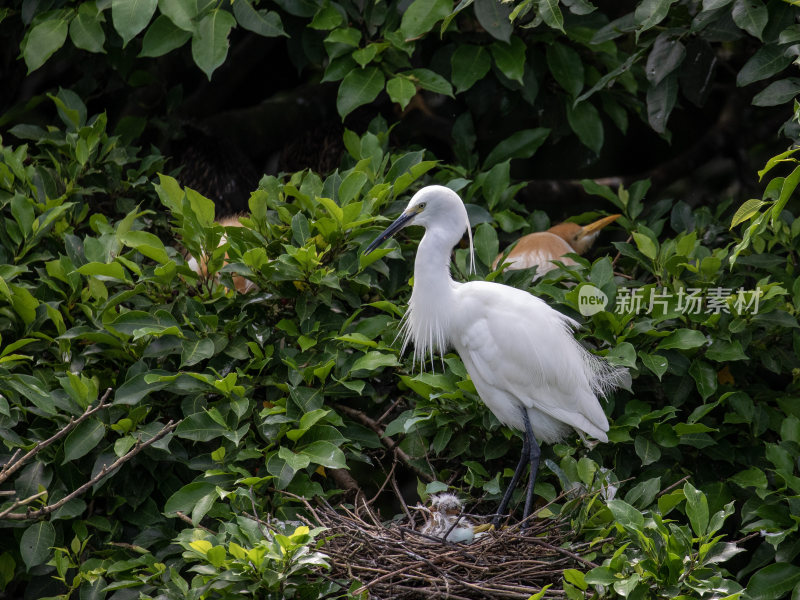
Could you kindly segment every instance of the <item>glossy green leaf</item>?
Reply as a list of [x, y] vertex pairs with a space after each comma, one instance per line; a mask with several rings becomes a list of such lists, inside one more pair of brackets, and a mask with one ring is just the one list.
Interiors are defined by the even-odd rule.
[[474, 0], [473, 8], [476, 17], [481, 26], [493, 37], [504, 42], [509, 42], [512, 31], [512, 25], [509, 17], [511, 13], [511, 5], [499, 2], [496, 0]]
[[567, 103], [567, 118], [571, 128], [583, 145], [587, 147], [598, 155], [602, 149], [604, 141], [604, 131], [603, 124], [598, 111], [590, 102], [585, 101], [573, 106]]
[[754, 573], [748, 582], [746, 590], [747, 598], [754, 600], [775, 600], [782, 598], [800, 582], [800, 566], [783, 562], [778, 562], [766, 566]]
[[634, 448], [638, 457], [639, 457], [642, 462], [642, 466], [646, 466], [655, 462], [661, 458], [661, 449], [651, 440], [642, 436], [636, 436], [634, 443]]
[[311, 462], [329, 468], [341, 469], [347, 467], [344, 453], [339, 448], [329, 441], [320, 440], [303, 447], [300, 451], [301, 454], [309, 458]]
[[784, 70], [792, 61], [791, 57], [785, 55], [783, 51], [779, 46], [771, 45], [765, 45], [758, 49], [739, 71], [736, 80], [737, 85], [742, 87], [771, 77]]
[[80, 5], [77, 13], [70, 23], [69, 28], [69, 35], [72, 42], [76, 47], [94, 53], [100, 53], [104, 52], [105, 34], [102, 27], [97, 9], [93, 2], [87, 2]]
[[122, 38], [124, 47], [142, 31], [147, 27], [155, 12], [157, 5], [157, 0], [112, 0], [111, 5], [112, 21], [115, 29]]
[[752, 103], [755, 106], [765, 107], [782, 105], [788, 103], [800, 93], [800, 78], [792, 77], [770, 83], [766, 88], [754, 96]]
[[41, 22], [34, 26], [28, 33], [23, 44], [22, 53], [29, 73], [38, 69], [63, 45], [67, 38], [69, 21], [64, 15], [58, 15], [53, 18]]
[[67, 436], [64, 443], [64, 456], [62, 464], [78, 459], [84, 456], [94, 449], [104, 437], [105, 433], [105, 426], [102, 421], [95, 419], [87, 419], [74, 428]]
[[462, 44], [456, 49], [451, 58], [452, 76], [451, 78], [457, 93], [466, 91], [485, 76], [491, 67], [491, 60], [488, 52], [483, 46], [467, 44]]
[[584, 71], [583, 62], [580, 56], [575, 50], [568, 46], [558, 42], [556, 42], [547, 47], [546, 54], [547, 64], [551, 73], [555, 79], [564, 90], [574, 98], [580, 94], [584, 84]]
[[735, 0], [732, 9], [731, 14], [736, 25], [758, 39], [761, 39], [762, 33], [769, 19], [769, 15], [767, 7], [759, 0]]
[[231, 13], [221, 9], [215, 9], [201, 19], [197, 25], [196, 31], [192, 37], [192, 54], [194, 61], [210, 80], [213, 73], [225, 60], [228, 53], [229, 43], [228, 36], [231, 30], [236, 24], [236, 20]]
[[20, 539], [19, 551], [25, 565], [28, 570], [46, 562], [51, 555], [51, 548], [54, 544], [56, 535], [54, 526], [48, 521], [41, 521], [27, 527], [23, 533]]
[[337, 98], [337, 109], [340, 116], [344, 118], [359, 106], [372, 102], [383, 89], [385, 81], [383, 73], [377, 67], [368, 67], [364, 69], [357, 68], [350, 71], [344, 78], [339, 87]]
[[526, 47], [524, 42], [517, 36], [511, 36], [509, 42], [493, 42], [489, 48], [493, 59], [498, 69], [509, 79], [517, 82], [522, 86], [525, 69], [526, 55]]
[[169, 18], [164, 15], [159, 15], [150, 26], [144, 36], [140, 56], [147, 57], [156, 57], [164, 55], [185, 44], [191, 37], [191, 33], [178, 28]]
[[706, 343], [706, 339], [702, 332], [695, 330], [683, 329], [679, 329], [674, 331], [662, 339], [658, 346], [659, 349], [691, 349], [700, 347]]
[[507, 160], [517, 158], [530, 158], [546, 140], [550, 132], [550, 129], [540, 128], [517, 131], [505, 140], [501, 142], [489, 153], [484, 162], [484, 168], [489, 169]]
[[[232, 3], [233, 13], [239, 25], [243, 28], [265, 37], [269, 37], [288, 36], [284, 30], [282, 21], [280, 15], [276, 12], [263, 9], [256, 10], [252, 5], [250, 0], [237, 0]], [[333, 9], [334, 14], [339, 15], [338, 11]]]
[[164, 506], [164, 512], [169, 516], [176, 516], [177, 511], [185, 514], [189, 514], [193, 512], [197, 503], [201, 501], [206, 497], [214, 493], [215, 486], [212, 482], [196, 481], [185, 485], [169, 497]]
[[200, 412], [187, 416], [175, 430], [175, 436], [185, 439], [202, 442], [206, 442], [221, 436], [226, 432], [226, 428], [221, 425], [207, 412]]
[[559, 6], [558, 0], [538, 0], [538, 11], [542, 18], [542, 19], [550, 28], [559, 30], [564, 32], [564, 18]]
[[647, 114], [648, 121], [653, 130], [661, 134], [666, 133], [667, 122], [677, 100], [678, 90], [678, 80], [676, 74], [672, 73], [664, 78], [658, 85], [650, 86], [646, 94]]
[[400, 29], [403, 35], [406, 40], [411, 40], [419, 37], [431, 30], [437, 22], [443, 19], [449, 15], [453, 7], [451, 0], [414, 0], [403, 13], [400, 25]]
[[386, 82], [386, 90], [389, 96], [392, 101], [400, 104], [401, 109], [405, 109], [409, 102], [416, 94], [416, 86], [408, 78], [399, 76], [392, 78]]

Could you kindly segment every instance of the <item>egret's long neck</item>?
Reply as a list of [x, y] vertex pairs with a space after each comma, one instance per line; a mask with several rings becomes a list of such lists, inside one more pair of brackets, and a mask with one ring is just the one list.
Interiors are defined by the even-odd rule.
[[415, 261], [413, 290], [403, 325], [404, 347], [409, 340], [413, 342], [415, 362], [419, 360], [422, 365], [427, 354], [444, 353], [449, 341], [446, 335], [448, 324], [453, 308], [454, 282], [450, 274], [450, 255], [454, 245], [453, 236], [436, 228], [430, 228], [426, 232], [418, 248]]

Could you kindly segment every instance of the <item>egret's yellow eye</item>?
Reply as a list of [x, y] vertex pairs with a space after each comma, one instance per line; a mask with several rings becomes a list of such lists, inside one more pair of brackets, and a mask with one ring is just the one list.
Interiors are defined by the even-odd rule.
[[422, 202], [418, 204], [417, 207], [418, 212], [420, 212], [425, 209], [426, 205], [426, 203], [424, 202]]

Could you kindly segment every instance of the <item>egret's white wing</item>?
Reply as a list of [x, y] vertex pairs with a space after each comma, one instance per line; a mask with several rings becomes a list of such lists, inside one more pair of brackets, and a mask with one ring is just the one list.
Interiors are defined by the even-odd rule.
[[[571, 329], [575, 322], [554, 310], [541, 300], [521, 290], [487, 282], [471, 282], [456, 288], [457, 305], [452, 312], [458, 325], [452, 329], [455, 333], [452, 341], [471, 375], [482, 398], [501, 420], [513, 426], [518, 425], [501, 416], [507, 404], [521, 405], [604, 440], [608, 421], [596, 397], [601, 383], [594, 380], [601, 375], [594, 372], [597, 359], [591, 355], [574, 339]], [[558, 438], [559, 429], [551, 423], [549, 428], [538, 427], [543, 438]]]

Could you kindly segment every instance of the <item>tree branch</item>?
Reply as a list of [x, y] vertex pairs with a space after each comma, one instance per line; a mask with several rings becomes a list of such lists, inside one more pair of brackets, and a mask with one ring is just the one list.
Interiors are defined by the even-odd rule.
[[82, 494], [108, 474], [130, 460], [144, 449], [162, 438], [177, 427], [181, 421], [175, 423], [171, 421], [155, 435], [144, 443], [140, 441], [129, 451], [110, 465], [103, 467], [100, 472], [78, 488], [57, 502], [37, 510], [24, 513], [13, 513], [12, 510], [21, 503], [32, 501], [35, 497], [16, 503], [0, 513], [0, 519], [15, 520], [32, 520], [48, 515], [76, 497]]
[[7, 463], [3, 467], [0, 471], [0, 484], [4, 483], [8, 478], [42, 450], [66, 435], [78, 425], [100, 410], [108, 406], [107, 401], [113, 389], [109, 387], [99, 401], [101, 402], [94, 408], [89, 405], [81, 416], [76, 419], [73, 417], [70, 422], [50, 438], [42, 442], [38, 442], [32, 449], [21, 458], [17, 459], [20, 451], [19, 448]]
[[410, 456], [401, 449], [390, 437], [386, 436], [385, 432], [375, 420], [357, 409], [341, 405], [336, 405], [335, 409], [340, 411], [363, 424], [374, 431], [379, 437], [382, 443], [400, 459], [404, 464], [415, 472], [420, 478], [429, 483], [436, 479], [413, 464]]

